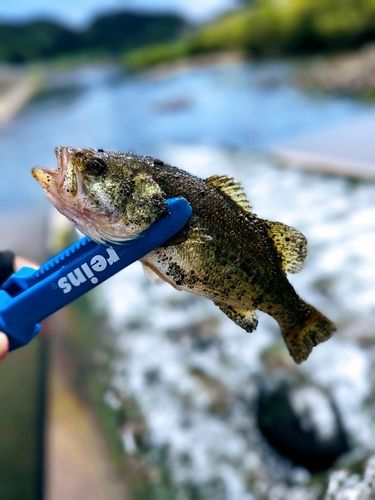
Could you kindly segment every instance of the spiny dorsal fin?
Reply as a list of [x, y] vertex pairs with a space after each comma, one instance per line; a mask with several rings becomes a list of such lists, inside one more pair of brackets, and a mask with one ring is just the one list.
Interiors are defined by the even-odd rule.
[[246, 196], [241, 185], [232, 178], [227, 176], [219, 176], [215, 175], [206, 179], [211, 185], [217, 188], [224, 194], [231, 199], [244, 210], [250, 212], [251, 210], [251, 204], [247, 201]]
[[278, 252], [281, 257], [283, 270], [289, 273], [298, 273], [301, 269], [304, 263], [307, 253], [307, 243], [306, 239], [302, 233], [295, 229], [279, 222], [274, 222], [263, 220], [262, 222], [266, 225], [269, 237], [271, 237]]

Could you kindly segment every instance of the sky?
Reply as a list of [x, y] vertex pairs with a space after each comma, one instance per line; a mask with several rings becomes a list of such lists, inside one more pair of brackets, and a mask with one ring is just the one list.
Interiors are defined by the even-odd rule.
[[59, 20], [65, 24], [83, 26], [98, 14], [112, 10], [126, 9], [159, 12], [168, 11], [180, 14], [195, 22], [202, 22], [236, 6], [239, 0], [65, 0], [61, 1], [41, 0], [19, 0], [15, 1], [0, 2], [0, 20], [23, 20], [41, 17]]

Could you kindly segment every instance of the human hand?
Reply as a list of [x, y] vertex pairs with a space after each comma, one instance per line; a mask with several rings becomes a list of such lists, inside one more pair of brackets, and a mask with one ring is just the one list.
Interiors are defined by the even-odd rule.
[[0, 361], [2, 361], [6, 356], [8, 352], [9, 348], [9, 341], [8, 337], [5, 333], [1, 332], [0, 333]]
[[[13, 263], [14, 270], [16, 271], [23, 267], [31, 267], [37, 269], [39, 265], [20, 256], [15, 256]], [[9, 341], [8, 336], [4, 333], [0, 331], [0, 362], [4, 359], [8, 353], [9, 349]]]

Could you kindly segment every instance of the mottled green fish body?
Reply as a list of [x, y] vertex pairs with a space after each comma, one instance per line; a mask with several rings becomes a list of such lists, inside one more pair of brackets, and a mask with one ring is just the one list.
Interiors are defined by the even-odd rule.
[[34, 169], [33, 173], [45, 189], [50, 199], [61, 212], [75, 222], [81, 231], [97, 241], [119, 242], [134, 237], [167, 212], [165, 199], [182, 196], [191, 204], [193, 212], [188, 224], [177, 235], [142, 259], [142, 265], [179, 290], [185, 290], [210, 299], [232, 320], [250, 333], [257, 325], [256, 309], [273, 316], [280, 325], [289, 352], [298, 364], [306, 359], [314, 346], [328, 339], [335, 329], [334, 325], [318, 311], [299, 297], [287, 279], [286, 272], [295, 273], [301, 269], [306, 256], [306, 239], [300, 232], [281, 223], [262, 220], [253, 213], [241, 187], [231, 178], [220, 176], [201, 179], [154, 158], [88, 149], [56, 148], [60, 170]]

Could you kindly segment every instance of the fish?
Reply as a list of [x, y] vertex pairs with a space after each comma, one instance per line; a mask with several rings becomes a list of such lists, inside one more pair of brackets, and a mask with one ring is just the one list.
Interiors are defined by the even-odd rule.
[[58, 164], [57, 170], [41, 167], [33, 168], [32, 173], [56, 208], [77, 226], [82, 233], [99, 243], [120, 244], [135, 238], [157, 220], [168, 215], [167, 198], [184, 197], [192, 207], [192, 215], [184, 228], [162, 245], [140, 259], [146, 269], [179, 290], [184, 290], [209, 299], [228, 317], [247, 332], [253, 332], [258, 325], [257, 310], [272, 316], [278, 323], [290, 354], [297, 364], [307, 359], [313, 347], [329, 339], [335, 330], [334, 324], [314, 307], [301, 299], [287, 278], [287, 273], [297, 273], [302, 269], [307, 253], [307, 243], [303, 233], [285, 224], [262, 219], [254, 213], [241, 186], [232, 177], [217, 175], [202, 179], [153, 157], [85, 148], [57, 147], [55, 151]]

